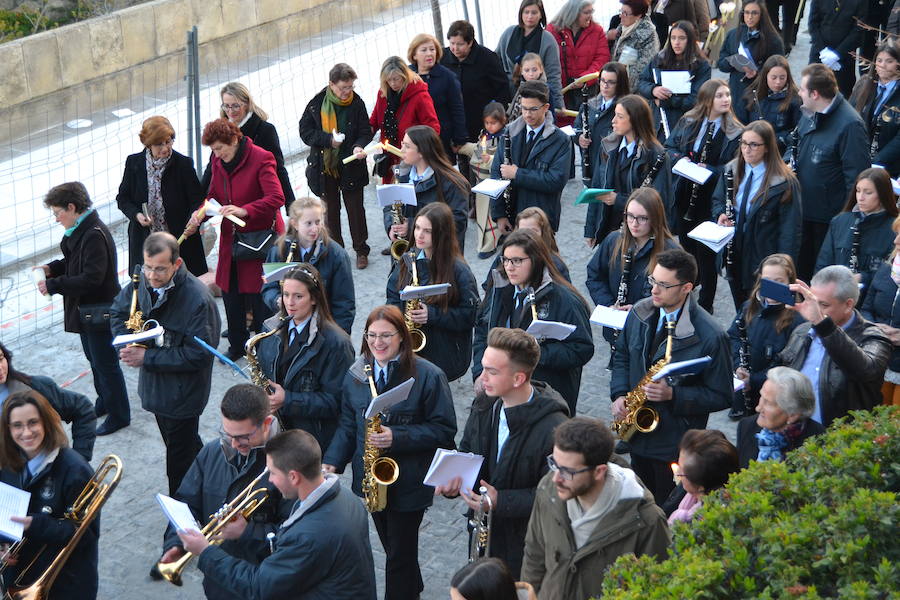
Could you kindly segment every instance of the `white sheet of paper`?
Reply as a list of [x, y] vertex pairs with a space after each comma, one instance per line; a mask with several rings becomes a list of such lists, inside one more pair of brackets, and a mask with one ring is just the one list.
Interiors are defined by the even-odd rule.
[[402, 402], [407, 398], [415, 382], [415, 378], [410, 378], [401, 384], [373, 398], [366, 411], [364, 416], [367, 420], [376, 414], [385, 412], [393, 406]]
[[263, 263], [263, 274], [262, 278], [265, 283], [268, 283], [281, 280], [291, 270], [301, 263], [297, 262], [285, 263], [278, 262], [273, 263]]
[[735, 227], [729, 227], [721, 226], [711, 221], [705, 221], [696, 227], [686, 235], [691, 238], [701, 242], [715, 252], [719, 252], [734, 237]]
[[570, 137], [574, 137], [577, 133], [572, 126], [573, 125], [567, 125], [558, 129], [563, 132], [563, 133]]
[[397, 203], [413, 206], [417, 206], [417, 202], [414, 185], [410, 183], [404, 183], [402, 184], [397, 184], [377, 185], [376, 191], [378, 203], [380, 207], [387, 207]]
[[736, 392], [745, 388], [745, 383], [741, 380], [735, 377], [733, 377], [733, 391]]
[[690, 94], [691, 90], [691, 72], [686, 70], [668, 71], [664, 70], [660, 72], [660, 79], [662, 87], [669, 89], [674, 94]]
[[526, 332], [537, 338], [541, 338], [559, 340], [564, 340], [576, 329], [575, 325], [554, 321], [547, 321], [538, 319], [531, 322]]
[[686, 157], [682, 157], [672, 168], [672, 172], [699, 184], [705, 184], [708, 179], [712, 175], [712, 171], [696, 164]]
[[590, 317], [591, 322], [601, 326], [608, 327], [618, 330], [623, 330], [627, 317], [630, 311], [625, 311], [602, 305], [597, 305]]
[[[209, 198], [206, 202], [206, 214], [214, 216], [222, 216], [221, 212], [222, 206], [215, 198]], [[246, 222], [239, 218], [233, 215], [224, 216], [242, 228], [246, 226]]]
[[21, 540], [24, 534], [24, 524], [12, 522], [9, 518], [13, 516], [20, 517], [26, 517], [30, 500], [31, 493], [4, 483], [0, 483], [0, 534], [17, 541]]
[[679, 371], [697, 372], [701, 369], [692, 369], [690, 368], [696, 365], [703, 365], [712, 361], [711, 356], [705, 356], [703, 357], [670, 363], [664, 367], [652, 377], [652, 381], [658, 381], [671, 374], [678, 374]]
[[485, 179], [472, 188], [473, 192], [482, 194], [494, 198], [498, 198], [510, 184], [511, 180]]
[[165, 333], [165, 329], [160, 325], [144, 331], [130, 334], [124, 334], [116, 336], [112, 342], [113, 347], [121, 347], [133, 343], [150, 340], [161, 336]]
[[177, 531], [182, 531], [195, 530], [199, 532], [202, 528], [196, 520], [187, 504], [157, 492], [156, 498], [166, 516]]
[[739, 43], [738, 53], [749, 61], [749, 66], [755, 70], [757, 70], [757, 66], [750, 51], [746, 47], [743, 43]]
[[439, 284], [433, 284], [422, 286], [406, 286], [400, 293], [400, 299], [404, 301], [408, 300], [417, 299], [444, 294], [448, 292], [450, 285], [449, 283], [441, 283]]
[[474, 488], [484, 459], [483, 456], [470, 453], [463, 453], [453, 450], [438, 448], [423, 481], [423, 485], [434, 486], [446, 485], [457, 476], [462, 479], [461, 489], [470, 490]]

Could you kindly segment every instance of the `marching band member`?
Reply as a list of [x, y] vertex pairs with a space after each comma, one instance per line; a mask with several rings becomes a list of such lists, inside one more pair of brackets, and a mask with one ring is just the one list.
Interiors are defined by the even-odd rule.
[[[739, 308], [748, 297], [761, 261], [770, 254], [783, 253], [793, 258], [798, 257], [802, 222], [799, 182], [781, 158], [774, 130], [768, 122], [759, 120], [747, 125], [741, 135], [740, 150], [736, 158], [727, 164], [712, 196], [712, 219], [720, 225], [735, 227], [735, 235], [726, 252], [725, 264], [735, 308]], [[732, 183], [731, 197], [727, 198], [727, 181], [730, 176]], [[729, 219], [729, 209], [734, 219]]]
[[532, 378], [544, 382], [561, 394], [568, 404], [570, 416], [575, 414], [583, 367], [593, 355], [594, 347], [586, 302], [570, 283], [561, 276], [541, 238], [528, 230], [517, 230], [509, 235], [501, 250], [501, 267], [493, 272], [491, 282], [481, 306], [475, 328], [472, 372], [476, 395], [482, 390], [482, 359], [486, 346], [488, 332], [496, 326], [527, 329], [536, 313], [538, 319], [567, 323], [577, 328], [563, 340], [544, 338], [539, 339], [541, 350], [540, 360]]
[[870, 157], [873, 164], [881, 165], [893, 176], [900, 174], [900, 139], [897, 135], [900, 124], [900, 52], [893, 43], [886, 43], [877, 49], [873, 70], [858, 81], [849, 101], [860, 114], [866, 126], [869, 142]]
[[[42, 395], [33, 390], [14, 394], [4, 400], [0, 427], [0, 482], [31, 493], [27, 517], [9, 517], [14, 522], [23, 524], [25, 542], [15, 559], [6, 561], [3, 573], [3, 585], [8, 591], [11, 586], [29, 585], [48, 569], [52, 560], [69, 541], [77, 529], [77, 523], [64, 517], [93, 475], [93, 470], [79, 453], [69, 448], [67, 438], [58, 414]], [[95, 600], [98, 589], [98, 557], [99, 521], [94, 519], [61, 569], [55, 583], [47, 596], [48, 600]], [[21, 574], [22, 581], [15, 583]]]
[[588, 156], [588, 161], [595, 169], [599, 168], [601, 147], [599, 141], [609, 135], [612, 131], [612, 123], [615, 113], [614, 108], [617, 100], [631, 93], [626, 66], [619, 63], [609, 62], [602, 67], [598, 80], [599, 94], [588, 100], [588, 137], [581, 133], [584, 128], [582, 113], [576, 118], [573, 128], [579, 133], [577, 140], [578, 145], [583, 149], [590, 149]]
[[611, 231], [619, 229], [622, 223], [626, 201], [632, 192], [645, 184], [656, 189], [662, 199], [667, 213], [671, 213], [671, 168], [667, 154], [655, 135], [650, 107], [645, 99], [632, 93], [618, 100], [614, 109], [612, 134], [601, 140], [600, 163], [595, 171], [592, 181], [592, 187], [614, 190], [599, 196], [599, 202], [589, 204], [584, 230], [584, 234], [590, 246], [598, 245]]
[[413, 227], [414, 248], [409, 254], [416, 265], [417, 286], [450, 283], [446, 293], [422, 299], [414, 308], [400, 298], [400, 292], [408, 285], [412, 285], [413, 274], [406, 260], [399, 261], [394, 266], [387, 282], [387, 303], [398, 307], [412, 323], [414, 327], [420, 328], [426, 339], [426, 345], [416, 353], [441, 368], [449, 381], [455, 381], [468, 370], [472, 354], [472, 332], [480, 299], [474, 275], [457, 247], [453, 216], [447, 204], [436, 202], [425, 206], [416, 215]]
[[673, 163], [685, 156], [713, 173], [702, 187], [679, 175], [675, 180], [675, 213], [670, 222], [674, 233], [678, 235], [684, 249], [696, 258], [699, 270], [699, 304], [712, 315], [717, 283], [716, 254], [703, 244], [688, 237], [688, 233], [709, 217], [711, 197], [722, 168], [736, 156], [743, 127], [733, 113], [731, 94], [727, 83], [720, 79], [713, 79], [701, 85], [696, 106], [687, 112], [678, 122], [665, 144]]
[[258, 340], [257, 356], [260, 367], [268, 378], [271, 390], [268, 394], [272, 412], [278, 414], [284, 427], [303, 429], [315, 437], [320, 446], [327, 448], [337, 427], [340, 410], [339, 389], [346, 370], [353, 361], [353, 350], [349, 335], [337, 325], [331, 315], [322, 278], [314, 266], [302, 263], [286, 274], [282, 281], [281, 302], [282, 307], [277, 316], [265, 321], [265, 330], [278, 332]]
[[[725, 73], [729, 73], [729, 82], [732, 98], [736, 101], [743, 97], [747, 87], [757, 76], [758, 66], [763, 64], [772, 56], [784, 54], [783, 42], [771, 21], [766, 4], [763, 0], [744, 1], [741, 10], [741, 21], [738, 26], [727, 33], [717, 64], [718, 69]], [[731, 62], [734, 55], [751, 60], [750, 65], [738, 68]]]
[[[456, 418], [451, 393], [443, 372], [430, 362], [415, 355], [411, 346], [411, 338], [402, 313], [396, 307], [387, 305], [374, 308], [367, 318], [360, 356], [344, 377], [340, 426], [325, 455], [323, 468], [329, 473], [342, 472], [349, 461], [353, 466], [353, 492], [363, 496], [362, 482], [365, 475], [364, 452], [369, 446], [397, 462], [400, 477], [386, 489], [386, 507], [371, 514], [386, 555], [385, 600], [415, 600], [424, 588], [418, 561], [418, 532], [425, 510], [433, 503], [433, 491], [422, 482], [437, 448], [452, 448], [456, 431]], [[369, 430], [364, 414], [372, 400], [371, 383], [380, 395], [410, 378], [415, 381], [406, 399], [390, 408], [382, 418], [381, 431]]]
[[790, 135], [799, 122], [801, 115], [801, 102], [796, 84], [792, 76], [790, 65], [785, 57], [780, 55], [772, 55], [764, 62], [757, 77], [748, 87], [742, 98], [735, 99], [734, 109], [736, 115], [742, 123], [750, 123], [757, 120], [764, 120], [770, 123], [775, 131], [778, 144], [779, 152], [783, 154], [790, 144]]
[[650, 368], [664, 357], [667, 345], [667, 321], [676, 323], [672, 334], [672, 363], [709, 355], [712, 359], [698, 374], [677, 376], [642, 385], [649, 406], [655, 409], [659, 416], [658, 426], [649, 433], [635, 432], [630, 442], [632, 468], [661, 505], [674, 487], [670, 463], [677, 460], [679, 440], [687, 429], [705, 429], [709, 413], [725, 409], [730, 405], [732, 393], [731, 364], [727, 335], [721, 326], [701, 307], [692, 294], [697, 275], [697, 264], [693, 256], [682, 249], [672, 249], [659, 254], [649, 282], [651, 286], [651, 297], [638, 301], [630, 311], [623, 329], [617, 339], [613, 356], [610, 389], [613, 417], [617, 420], [625, 419], [628, 410], [625, 405], [626, 395], [636, 388]]
[[[303, 262], [315, 267], [323, 283], [329, 310], [335, 322], [350, 335], [356, 307], [355, 292], [349, 256], [345, 249], [330, 237], [330, 232], [324, 221], [326, 211], [322, 201], [314, 197], [301, 197], [294, 202], [288, 210], [288, 225], [285, 233], [269, 251], [267, 262], [289, 262]], [[277, 280], [263, 285], [262, 292], [264, 302], [274, 313], [280, 309], [281, 286]]]

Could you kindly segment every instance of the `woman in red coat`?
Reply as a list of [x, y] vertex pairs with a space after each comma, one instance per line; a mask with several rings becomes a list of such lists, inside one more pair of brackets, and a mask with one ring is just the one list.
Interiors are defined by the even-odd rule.
[[[216, 198], [222, 205], [221, 216], [235, 216], [246, 223], [240, 232], [251, 232], [283, 227], [278, 209], [285, 203], [282, 187], [277, 175], [275, 158], [272, 153], [253, 144], [251, 139], [243, 135], [237, 126], [224, 117], [206, 124], [201, 141], [213, 151], [210, 167], [212, 175], [206, 198]], [[263, 260], [232, 260], [232, 245], [237, 225], [225, 218], [221, 226], [219, 257], [216, 272], [216, 284], [222, 289], [228, 327], [229, 358], [236, 359], [244, 355], [244, 345], [249, 337], [246, 325], [246, 306], [253, 311], [253, 321], [260, 324], [271, 315], [261, 297]], [[190, 221], [189, 230], [192, 234], [199, 224], [195, 215]]]
[[[547, 25], [546, 30], [553, 35], [560, 49], [561, 76], [561, 85], [564, 87], [583, 75], [599, 71], [610, 59], [609, 45], [603, 28], [593, 20], [594, 9], [592, 0], [568, 0], [551, 22]], [[566, 108], [577, 110], [582, 102], [582, 92], [580, 87], [569, 91], [565, 96]], [[557, 125], [561, 126], [572, 123], [574, 119], [567, 117], [557, 117]], [[594, 86], [590, 91], [590, 96], [596, 95], [598, 89]], [[596, 81], [590, 85], [596, 86]]]
[[[370, 117], [370, 124], [373, 131], [380, 131], [380, 140], [388, 142], [399, 149], [407, 129], [415, 125], [429, 125], [440, 135], [440, 124], [426, 83], [406, 65], [402, 58], [393, 55], [385, 61], [381, 69], [380, 80], [380, 88], [374, 108]], [[386, 152], [376, 166], [376, 174], [382, 177], [383, 183], [390, 183], [394, 180], [393, 166], [399, 162], [401, 158]]]

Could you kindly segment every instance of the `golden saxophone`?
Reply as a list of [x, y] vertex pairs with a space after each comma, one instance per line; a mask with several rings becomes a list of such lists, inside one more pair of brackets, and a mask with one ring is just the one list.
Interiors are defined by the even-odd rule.
[[647, 405], [647, 399], [643, 387], [652, 382], [652, 378], [671, 361], [672, 342], [675, 325], [673, 321], [666, 321], [667, 338], [665, 356], [652, 366], [635, 387], [626, 396], [625, 400], [626, 416], [621, 419], [613, 419], [611, 429], [624, 441], [629, 441], [635, 432], [648, 433], [654, 431], [659, 423], [659, 414], [655, 409]]
[[493, 511], [493, 507], [491, 499], [487, 492], [487, 488], [483, 486], [479, 488], [479, 492], [481, 499], [477, 510], [474, 511], [473, 517], [469, 520], [469, 524], [472, 528], [470, 541], [469, 562], [473, 562], [481, 557], [490, 557], [490, 540], [492, 524]]
[[[404, 313], [405, 322], [410, 334], [412, 351], [417, 353], [425, 347], [427, 342], [427, 338], [419, 325], [412, 320], [410, 315], [412, 310], [418, 310], [421, 306], [421, 300], [417, 298], [406, 301]], [[403, 255], [403, 259], [410, 271], [411, 275], [411, 285], [415, 287], [419, 285], [416, 262], [416, 252], [410, 252]]]
[[[133, 288], [129, 317], [123, 324], [134, 333], [139, 333], [160, 325], [156, 319], [144, 320], [142, 312], [139, 307], [138, 296], [140, 281], [141, 265], [136, 265], [133, 273], [131, 277]], [[133, 342], [127, 346], [146, 348], [149, 346], [137, 342]], [[162, 343], [162, 335], [158, 339], [158, 343]]]
[[[269, 331], [256, 334], [248, 339], [245, 345], [246, 360], [250, 369], [250, 377], [253, 384], [264, 389], [268, 395], [274, 391], [269, 384], [269, 380], [265, 375], [259, 363], [256, 346], [263, 339], [273, 335], [279, 332], [286, 321], [291, 318], [290, 315], [284, 315], [276, 327]], [[274, 415], [279, 424], [280, 429], [284, 431], [284, 425], [281, 420], [279, 411], [275, 411]]]
[[[393, 484], [399, 476], [399, 466], [393, 458], [381, 456], [381, 450], [370, 443], [369, 439], [371, 434], [381, 433], [381, 414], [379, 413], [366, 420], [366, 427], [363, 454], [363, 475], [361, 485], [365, 501], [366, 509], [371, 513], [378, 512], [387, 507], [387, 486]], [[374, 382], [372, 366], [367, 363], [364, 367], [373, 399], [378, 395]]]

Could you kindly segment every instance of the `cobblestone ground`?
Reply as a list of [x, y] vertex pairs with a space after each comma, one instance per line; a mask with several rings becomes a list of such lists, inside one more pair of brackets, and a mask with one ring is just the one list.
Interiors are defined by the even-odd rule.
[[[142, 410], [136, 393], [137, 371], [124, 369], [131, 397], [132, 425], [110, 437], [98, 438], [95, 450], [95, 465], [106, 453], [115, 452], [124, 460], [124, 478], [103, 512], [100, 552], [100, 598], [159, 599], [175, 600], [201, 598], [200, 574], [193, 566], [187, 569], [183, 588], [151, 580], [147, 572], [159, 555], [165, 519], [153, 496], [166, 488], [163, 447], [153, 416]], [[467, 539], [460, 501], [438, 498], [425, 516], [420, 531], [420, 562], [426, 587], [421, 598], [431, 600], [447, 598], [451, 575], [467, 561]], [[25, 373], [49, 375], [60, 383], [72, 380], [89, 368], [76, 335], [64, 333], [59, 322], [48, 342], [25, 350], [25, 340], [13, 346], [16, 367]], [[366, 315], [374, 307], [383, 303], [390, 258], [378, 254], [385, 245], [380, 210], [375, 207], [374, 186], [368, 186], [366, 196], [367, 214], [372, 250], [369, 269], [354, 272], [358, 312], [353, 331], [354, 346], [359, 344]], [[582, 183], [572, 179], [565, 190], [558, 241], [577, 288], [588, 298], [584, 284], [585, 268], [591, 253], [583, 242], [584, 208], [572, 205]], [[584, 370], [578, 407], [579, 413], [608, 420], [610, 416], [608, 396], [609, 374], [605, 367], [609, 359], [608, 347], [595, 328], [598, 351]], [[218, 402], [228, 388], [239, 381], [226, 366], [216, 364], [211, 399], [201, 420], [201, 437], [206, 441], [214, 439], [219, 426]], [[470, 376], [451, 384], [460, 434], [465, 422], [471, 400]], [[714, 317], [726, 327], [734, 315], [726, 281], [720, 279]], [[479, 281], [483, 280], [491, 261], [474, 258], [475, 236], [471, 228], [467, 240], [467, 257]], [[379, 597], [383, 594], [384, 556], [373, 526], [369, 531], [376, 563]], [[808, 52], [808, 38], [804, 30], [790, 60], [797, 80]], [[709, 427], [723, 430], [734, 442], [735, 425], [721, 412], [710, 416]], [[94, 392], [90, 376], [81, 376], [70, 387], [93, 398]], [[290, 165], [294, 182], [303, 181], [301, 160]], [[351, 239], [345, 225], [344, 240]], [[346, 474], [342, 483], [350, 484]], [[226, 341], [219, 348], [225, 351]]]

